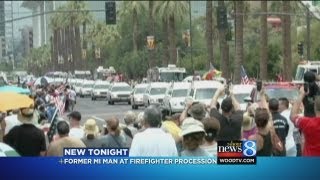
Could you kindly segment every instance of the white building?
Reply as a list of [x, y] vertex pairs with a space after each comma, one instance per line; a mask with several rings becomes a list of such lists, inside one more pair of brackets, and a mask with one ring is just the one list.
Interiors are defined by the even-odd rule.
[[50, 42], [51, 31], [49, 27], [50, 25], [50, 20], [51, 14], [47, 13], [53, 11], [63, 4], [67, 2], [65, 1], [23, 1], [22, 5], [20, 6], [27, 8], [31, 10], [33, 15], [40, 14], [42, 15], [35, 16], [32, 18], [33, 36], [33, 48], [37, 48]]

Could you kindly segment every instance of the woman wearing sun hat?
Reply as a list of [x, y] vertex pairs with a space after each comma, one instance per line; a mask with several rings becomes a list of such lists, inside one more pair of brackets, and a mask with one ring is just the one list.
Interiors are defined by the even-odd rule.
[[181, 129], [182, 130], [181, 135], [183, 138], [183, 145], [184, 149], [181, 153], [181, 156], [210, 156], [210, 154], [199, 146], [204, 142], [205, 133], [204, 126], [201, 121], [196, 120], [193, 118], [186, 118], [183, 122]]
[[99, 129], [97, 125], [96, 126], [96, 121], [93, 119], [89, 119], [85, 122], [84, 127], [85, 137], [81, 139], [86, 146], [87, 147], [93, 148], [97, 148], [102, 147], [102, 144], [100, 140], [98, 139], [99, 135]]

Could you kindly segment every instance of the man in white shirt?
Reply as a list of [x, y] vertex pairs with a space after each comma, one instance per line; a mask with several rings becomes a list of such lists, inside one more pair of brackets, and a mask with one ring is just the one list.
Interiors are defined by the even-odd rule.
[[289, 102], [287, 98], [283, 97], [284, 98], [279, 98], [279, 111], [283, 117], [284, 116], [286, 118], [289, 126], [288, 134], [286, 137], [286, 146], [285, 144], [286, 150], [286, 156], [293, 156], [293, 157], [297, 156], [297, 152], [296, 143], [295, 143], [293, 134], [295, 127], [291, 120], [290, 119], [290, 115], [291, 111], [289, 108]]
[[21, 122], [18, 120], [17, 115], [17, 114], [19, 110], [13, 110], [11, 115], [8, 116], [4, 118], [4, 119], [1, 123], [1, 127], [4, 132], [3, 136], [4, 136], [14, 127], [18, 125], [21, 125]]
[[80, 139], [84, 137], [84, 131], [80, 126], [81, 116], [80, 112], [76, 111], [71, 112], [69, 115], [68, 115], [70, 123], [70, 128], [71, 126], [70, 130], [69, 135], [71, 137], [79, 138]]
[[129, 154], [129, 156], [144, 156], [148, 157], [153, 156], [178, 156], [178, 154], [175, 142], [173, 138], [170, 134], [166, 133], [160, 128], [161, 118], [161, 112], [154, 107], [148, 107], [144, 112], [144, 126], [147, 128], [142, 132], [138, 133], [134, 136]]
[[76, 92], [72, 89], [74, 88], [72, 88], [68, 90], [69, 92], [68, 91], [69, 101], [69, 108], [72, 112], [74, 109], [74, 107], [76, 103]]

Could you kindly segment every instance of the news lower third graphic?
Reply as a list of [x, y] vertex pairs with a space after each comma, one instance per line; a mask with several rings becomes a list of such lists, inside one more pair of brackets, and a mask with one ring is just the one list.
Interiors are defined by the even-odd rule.
[[160, 164], [167, 165], [213, 165], [217, 164], [216, 157], [156, 157], [129, 157], [129, 149], [123, 148], [116, 148], [118, 149], [110, 148], [64, 148], [63, 154], [63, 158], [59, 159], [59, 163], [63, 165], [119, 165], [123, 164], [144, 165], [162, 165]]
[[248, 140], [249, 141], [218, 141], [218, 151], [217, 164], [231, 164], [229, 165], [236, 164], [256, 164], [256, 154], [257, 152], [256, 147], [256, 143], [257, 142]]

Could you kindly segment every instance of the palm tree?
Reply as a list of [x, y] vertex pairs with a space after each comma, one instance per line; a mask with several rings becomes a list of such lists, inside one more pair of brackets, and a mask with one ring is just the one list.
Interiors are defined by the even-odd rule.
[[213, 8], [212, 1], [208, 1], [208, 0], [206, 2], [206, 35], [207, 51], [208, 57], [207, 61], [207, 66], [208, 70], [210, 67], [210, 63], [213, 63], [214, 58], [213, 55], [213, 18], [212, 16], [213, 12]]
[[178, 21], [182, 21], [183, 19], [187, 14], [189, 10], [189, 4], [185, 1], [156, 1], [155, 13], [159, 15], [163, 18], [163, 24], [167, 24], [168, 26], [168, 36], [169, 48], [170, 63], [175, 64], [176, 64], [177, 59], [176, 48], [176, 34], [175, 36], [176, 31], [175, 24], [176, 20]]
[[[54, 62], [54, 70], [62, 69], [61, 68], [61, 67], [58, 63], [58, 57], [63, 54], [62, 50], [65, 49], [65, 45], [64, 44], [62, 34], [63, 36], [63, 30], [64, 26], [63, 22], [64, 18], [62, 15], [57, 13], [58, 14], [55, 14], [51, 17], [50, 24], [51, 29], [53, 29], [53, 59], [52, 59]], [[62, 6], [61, 8], [60, 6], [59, 10], [63, 10]]]
[[290, 1], [283, 1], [282, 3], [283, 13], [286, 14], [282, 16], [282, 25], [283, 31], [282, 31], [283, 51], [284, 56], [283, 63], [284, 80], [287, 81], [291, 81], [292, 79], [292, 63], [291, 44], [291, 19], [289, 14], [291, 11]]
[[[229, 55], [228, 57], [229, 51], [229, 45], [227, 44], [226, 37], [226, 30], [224, 29], [220, 29], [218, 30], [219, 34], [219, 40], [220, 52], [221, 56], [220, 63], [221, 67], [222, 75], [224, 78], [228, 79], [230, 78], [229, 65]], [[223, 1], [218, 1], [218, 7], [223, 7], [225, 6], [225, 2]]]
[[[268, 76], [268, 71], [267, 67], [268, 61], [268, 35], [267, 18], [267, 14], [262, 14], [260, 20], [260, 28], [261, 26], [260, 33], [260, 39], [261, 37], [260, 44], [260, 76], [261, 80], [267, 80]], [[264, 13], [266, 13], [268, 9], [268, 2], [266, 1], [261, 1], [261, 11]]]
[[[76, 27], [75, 31], [76, 37], [80, 37], [80, 29], [77, 27], [80, 27], [82, 24], [82, 47], [80, 41], [77, 47], [77, 54], [81, 56], [81, 49], [87, 49], [87, 44], [86, 37], [85, 39], [87, 29], [87, 25], [91, 25], [93, 21], [93, 16], [88, 12], [90, 11], [83, 11], [88, 9], [87, 5], [88, 6], [86, 2], [80, 1], [81, 2], [77, 3], [77, 8], [75, 9], [83, 10], [77, 13], [77, 17], [75, 21], [76, 25]], [[87, 61], [81, 57], [78, 58], [83, 60], [79, 62], [81, 62], [81, 67], [87, 67], [88, 65], [88, 61]], [[85, 63], [86, 61], [86, 65]]]
[[[153, 35], [154, 37], [155, 33], [155, 28], [154, 13], [153, 15], [154, 11], [154, 1], [150, 0], [152, 1], [148, 1], [149, 3], [148, 2], [149, 12], [149, 35]], [[155, 50], [151, 50], [150, 52], [149, 63], [150, 61], [150, 66], [151, 68], [155, 66]]]
[[120, 17], [126, 17], [131, 16], [132, 18], [132, 23], [133, 29], [132, 33], [133, 43], [133, 51], [136, 53], [138, 50], [138, 44], [139, 38], [138, 40], [139, 29], [139, 25], [138, 16], [145, 11], [146, 5], [147, 4], [143, 1], [124, 1], [120, 13]]
[[241, 81], [240, 70], [241, 66], [243, 63], [243, 16], [244, 18], [243, 14], [244, 2], [242, 1], [236, 1], [235, 4], [235, 14], [236, 12], [235, 21], [235, 38], [236, 42], [235, 46], [236, 52], [235, 56], [235, 60], [234, 79], [235, 83], [239, 84]]

